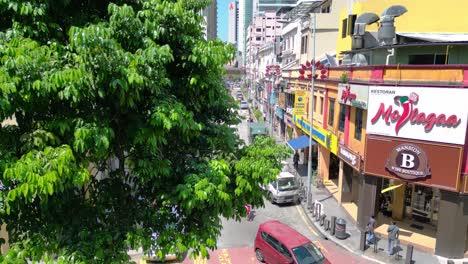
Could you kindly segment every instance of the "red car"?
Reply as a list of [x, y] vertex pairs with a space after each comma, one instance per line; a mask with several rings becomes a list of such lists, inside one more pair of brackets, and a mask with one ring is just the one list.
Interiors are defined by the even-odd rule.
[[307, 238], [292, 228], [278, 221], [269, 221], [261, 224], [258, 230], [254, 244], [256, 257], [261, 262], [265, 262], [269, 264], [321, 264], [330, 263], [316, 246]]

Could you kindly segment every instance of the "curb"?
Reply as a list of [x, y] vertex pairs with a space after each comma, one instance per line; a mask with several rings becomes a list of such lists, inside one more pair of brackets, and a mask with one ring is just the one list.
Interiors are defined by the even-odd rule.
[[310, 217], [305, 204], [301, 202], [301, 206], [303, 210], [306, 215], [308, 220], [313, 226], [318, 233], [324, 238], [331, 241], [340, 247], [358, 256], [374, 262], [377, 263], [382, 264], [386, 264], [386, 263], [376, 259], [367, 256], [357, 250], [354, 250], [343, 244], [338, 239], [331, 235], [327, 232], [322, 230], [323, 229], [319, 227], [317, 222], [316, 222]]

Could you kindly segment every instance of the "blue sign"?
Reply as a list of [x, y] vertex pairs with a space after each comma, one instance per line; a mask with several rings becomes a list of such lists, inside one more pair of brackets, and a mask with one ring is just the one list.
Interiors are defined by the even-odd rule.
[[276, 110], [276, 115], [278, 118], [283, 119], [284, 117], [284, 110], [281, 108], [277, 107]]
[[276, 103], [276, 94], [274, 93], [270, 93], [270, 104], [273, 105]]
[[[310, 125], [307, 123], [302, 120], [304, 119], [297, 119], [296, 121], [296, 117], [294, 114], [294, 119], [305, 131], [310, 133]], [[315, 129], [313, 129], [312, 132], [312, 136], [314, 136], [321, 140], [321, 141], [326, 142], [327, 137], [319, 131]]]

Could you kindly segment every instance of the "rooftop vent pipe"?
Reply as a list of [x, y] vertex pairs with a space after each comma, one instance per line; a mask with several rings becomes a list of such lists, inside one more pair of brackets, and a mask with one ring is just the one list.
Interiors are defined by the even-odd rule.
[[354, 33], [352, 39], [352, 48], [353, 50], [358, 49], [360, 49], [364, 47], [364, 42], [363, 38], [365, 33], [365, 26], [377, 22], [379, 19], [378, 15], [377, 15], [373, 13], [365, 13], [361, 15], [356, 19], [355, 24]]
[[394, 17], [398, 17], [407, 12], [406, 6], [399, 5], [391, 6], [383, 11], [381, 17], [380, 26], [378, 32], [378, 38], [380, 45], [390, 45], [396, 43], [396, 30], [394, 24]]

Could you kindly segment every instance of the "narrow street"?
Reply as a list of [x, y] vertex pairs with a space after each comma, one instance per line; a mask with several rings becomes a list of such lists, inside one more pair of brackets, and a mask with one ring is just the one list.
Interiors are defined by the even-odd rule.
[[[243, 220], [239, 222], [223, 219], [223, 228], [222, 233], [218, 240], [217, 246], [218, 250], [211, 252], [209, 260], [200, 259], [194, 260], [186, 259], [183, 263], [205, 264], [206, 263], [230, 263], [234, 264], [241, 263], [261, 263], [256, 260], [253, 246], [256, 233], [260, 224], [266, 221], [274, 220], [278, 220], [292, 227], [313, 241], [321, 240], [318, 234], [309, 223], [300, 205], [291, 204], [289, 205], [274, 205], [265, 199], [265, 207], [261, 208], [253, 208], [253, 221], [249, 221]], [[238, 126], [238, 131], [239, 135], [244, 141], [248, 142], [248, 122], [244, 120]], [[240, 115], [247, 118], [248, 114], [248, 110], [240, 110]]]

